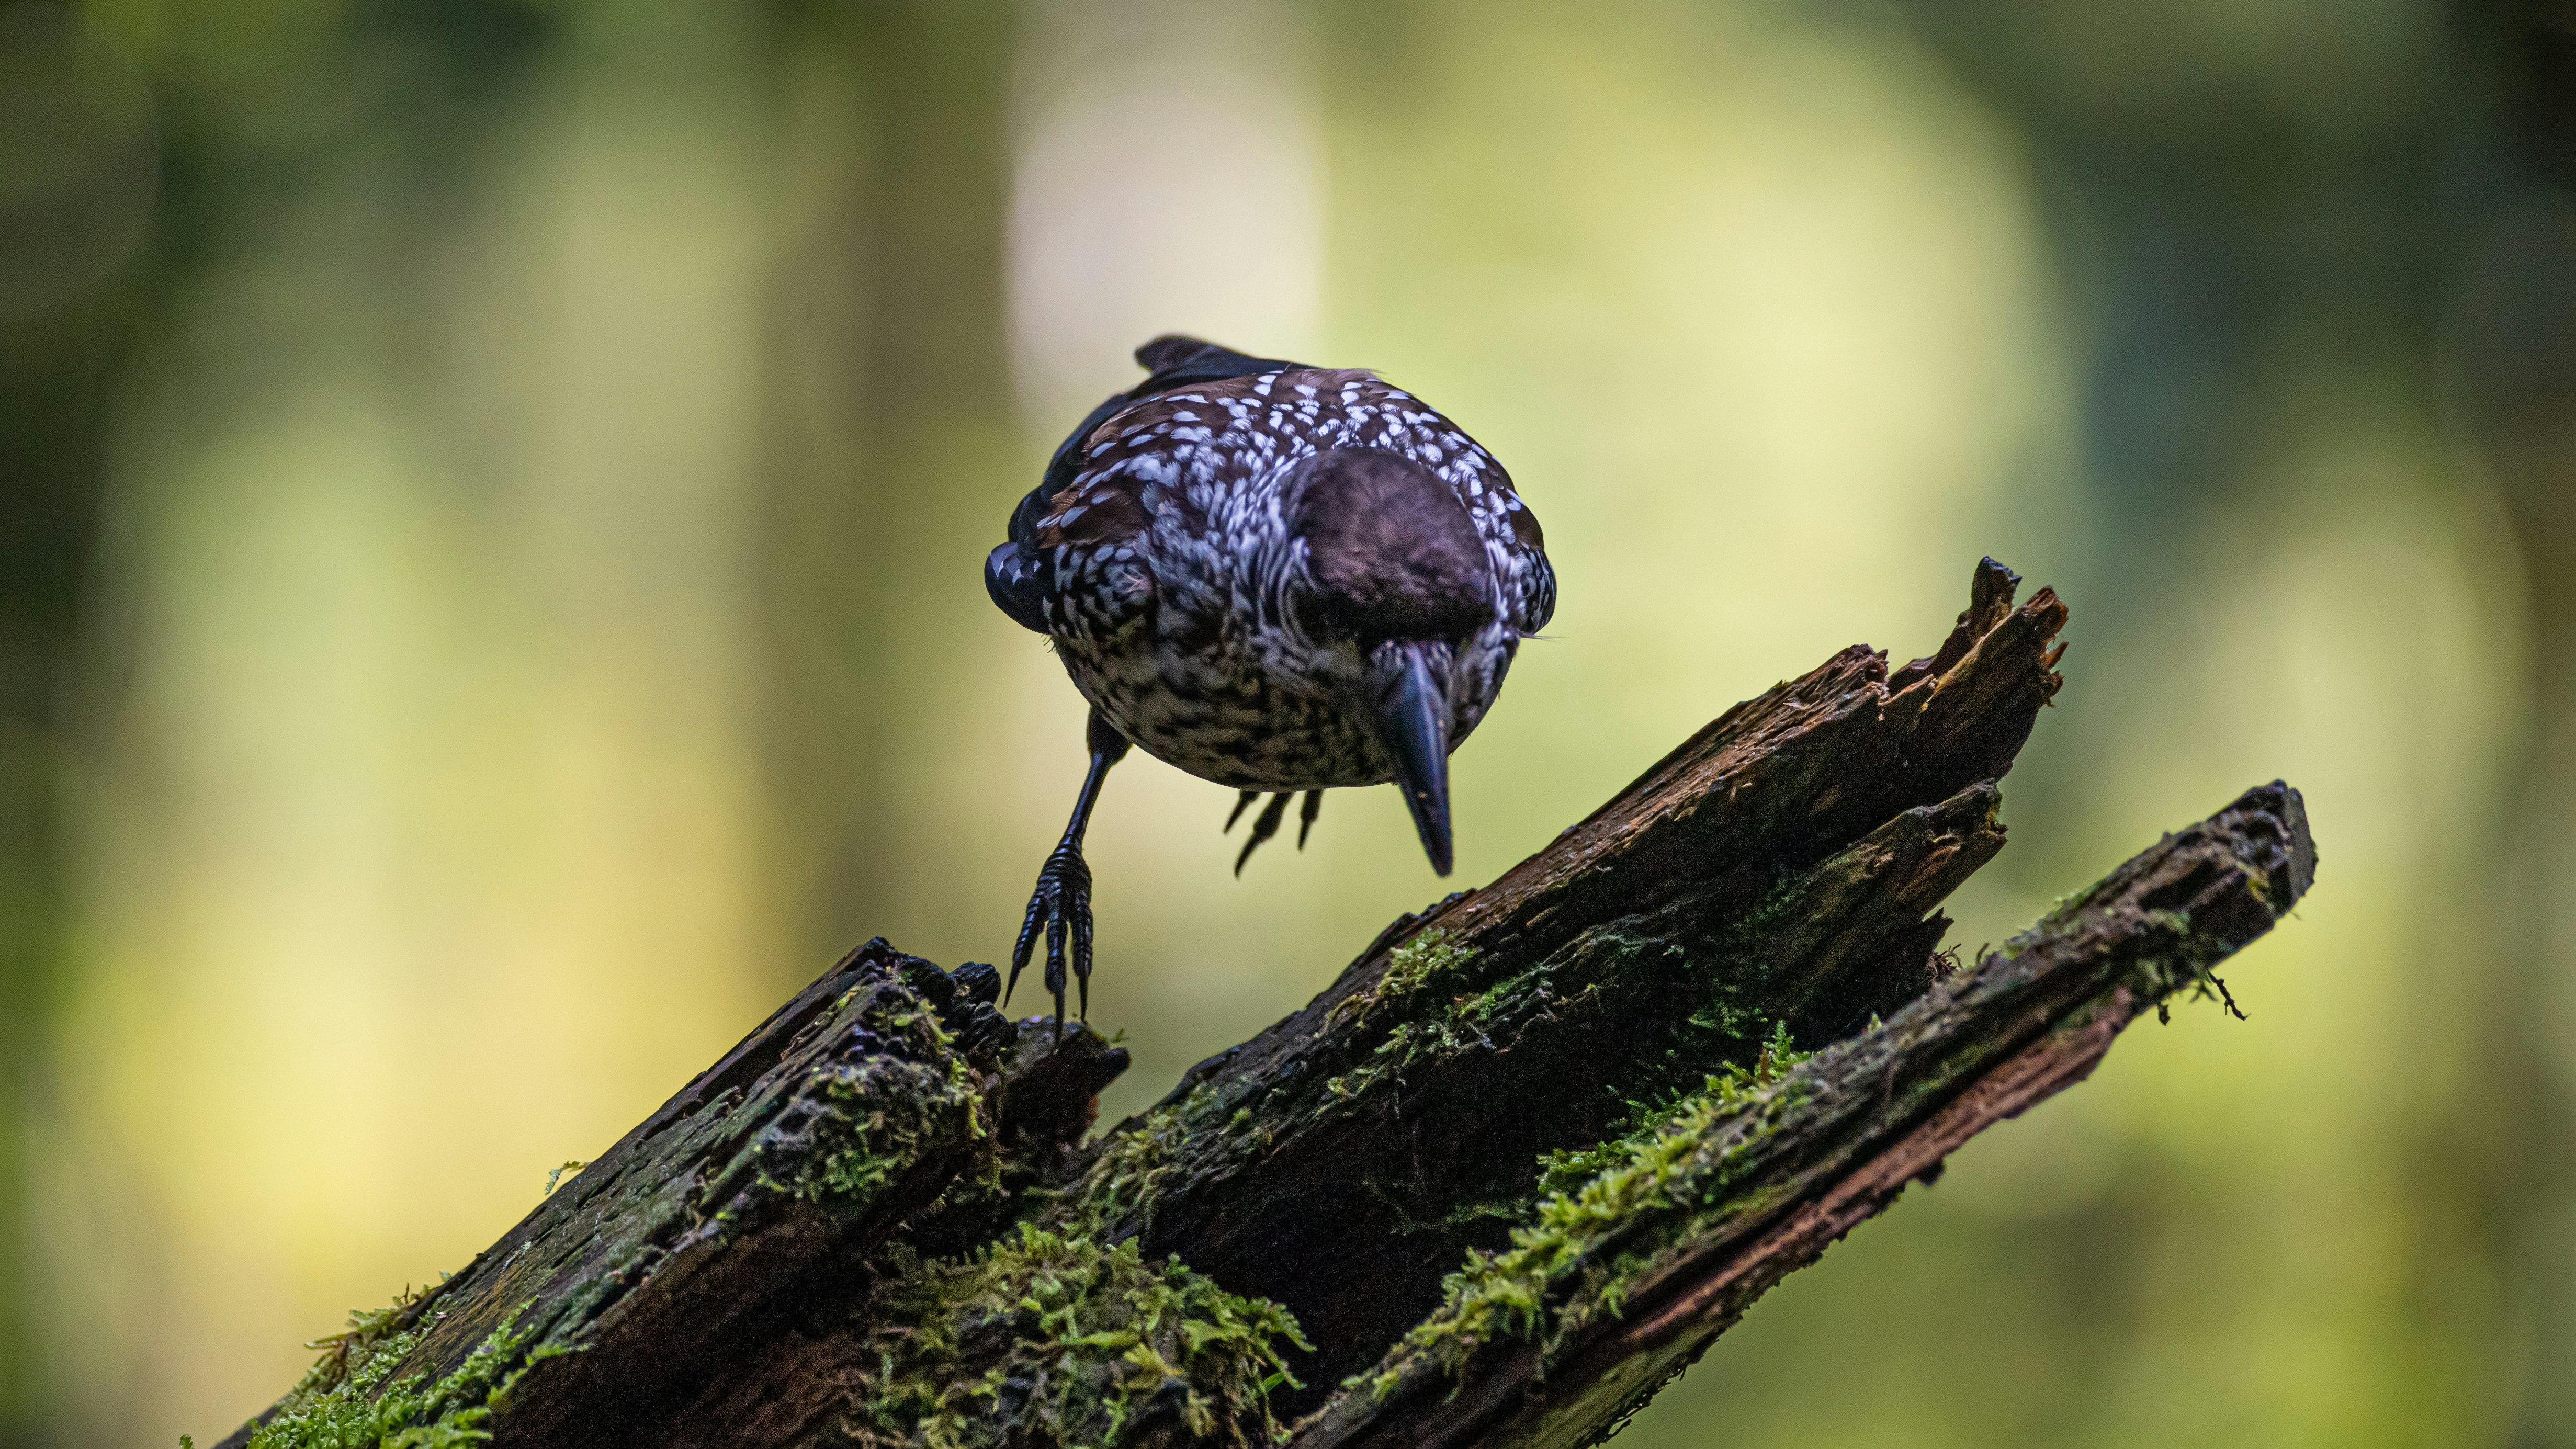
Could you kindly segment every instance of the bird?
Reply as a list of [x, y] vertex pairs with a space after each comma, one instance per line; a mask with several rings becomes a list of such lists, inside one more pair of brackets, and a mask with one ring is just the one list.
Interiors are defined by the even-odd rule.
[[1044, 936], [1045, 979], [1062, 1033], [1068, 956], [1086, 1021], [1094, 929], [1083, 840], [1107, 772], [1134, 746], [1190, 774], [1240, 791], [1225, 829], [1268, 792], [1234, 869], [1280, 829], [1291, 796], [1302, 793], [1301, 850], [1327, 789], [1396, 783], [1435, 873], [1453, 868], [1447, 759], [1493, 705], [1522, 639], [1542, 631], [1554, 612], [1556, 584], [1539, 523], [1498, 461], [1448, 418], [1369, 371], [1257, 357], [1174, 333], [1135, 349], [1146, 380], [1098, 404], [1053, 452], [1037, 486], [1018, 502], [984, 568], [989, 595], [1005, 616], [1048, 639], [1088, 708], [1088, 766], [1066, 829], [1040, 869], [1013, 951], [1012, 989]]

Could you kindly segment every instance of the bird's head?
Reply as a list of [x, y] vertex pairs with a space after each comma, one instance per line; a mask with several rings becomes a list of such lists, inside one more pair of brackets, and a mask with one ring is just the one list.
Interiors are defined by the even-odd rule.
[[1291, 532], [1305, 544], [1307, 587], [1299, 603], [1300, 622], [1317, 638], [1351, 645], [1358, 671], [1350, 686], [1388, 753], [1434, 870], [1445, 876], [1452, 866], [1446, 759], [1453, 744], [1454, 672], [1469, 643], [1498, 618], [1494, 575], [1483, 542], [1456, 491], [1428, 469], [1394, 452], [1342, 447], [1301, 462], [1282, 496]]

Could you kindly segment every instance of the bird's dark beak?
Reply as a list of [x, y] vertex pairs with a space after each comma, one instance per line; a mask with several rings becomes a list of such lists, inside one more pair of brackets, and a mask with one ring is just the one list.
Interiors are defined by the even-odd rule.
[[1395, 782], [1402, 790], [1424, 848], [1437, 875], [1448, 876], [1453, 864], [1448, 795], [1446, 733], [1449, 713], [1447, 689], [1439, 672], [1434, 669], [1431, 644], [1392, 643], [1380, 646], [1371, 659], [1377, 727], [1395, 765]]

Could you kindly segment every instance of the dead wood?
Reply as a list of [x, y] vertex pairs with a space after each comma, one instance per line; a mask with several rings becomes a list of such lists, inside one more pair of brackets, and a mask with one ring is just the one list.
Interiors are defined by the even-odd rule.
[[1960, 976], [1940, 984], [1882, 1026], [1843, 1042], [1718, 1111], [1683, 1109], [1663, 1137], [1596, 1190], [1603, 1199], [1526, 1231], [1512, 1262], [1480, 1264], [1377, 1368], [1337, 1395], [1293, 1440], [1296, 1449], [1580, 1446], [1591, 1441], [1697, 1357], [1769, 1287], [1894, 1201], [1909, 1183], [1937, 1177], [1945, 1157], [1975, 1134], [2084, 1079], [2130, 1020], [2186, 988], [2222, 990], [2210, 968], [2266, 931], [2306, 892], [2316, 862], [2299, 793], [2275, 781], [2143, 853]]
[[2150, 850], [1967, 972], [1940, 956], [1942, 900], [2004, 844], [1998, 783], [2056, 689], [2064, 608], [2047, 589], [2016, 605], [2014, 576], [1989, 559], [1942, 647], [1899, 668], [1857, 647], [1723, 715], [1500, 880], [1395, 923], [1306, 1008], [1191, 1071], [1160, 1105], [1083, 1144], [1095, 1098], [1126, 1060], [1092, 1033], [1013, 1032], [982, 1004], [989, 967], [949, 975], [876, 941], [852, 954], [452, 1280], [364, 1326], [277, 1410], [261, 1444], [325, 1443], [296, 1427], [345, 1410], [532, 1446], [1266, 1442], [1297, 1412], [1299, 1445], [1576, 1444], [1603, 1430], [1704, 1349], [1764, 1289], [1886, 1203], [1971, 1134], [2082, 1077], [2124, 1023], [2263, 931], [2305, 889], [2314, 861], [2296, 792], [2275, 784]]

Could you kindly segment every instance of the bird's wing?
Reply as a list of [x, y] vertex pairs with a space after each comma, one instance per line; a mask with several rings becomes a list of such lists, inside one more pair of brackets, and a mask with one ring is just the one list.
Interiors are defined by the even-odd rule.
[[1138, 349], [1138, 360], [1153, 372], [1146, 382], [1103, 403], [1059, 446], [1039, 487], [1021, 501], [1011, 520], [1010, 539], [988, 561], [987, 578], [997, 604], [1029, 628], [1046, 631], [1049, 599], [1079, 597], [1088, 627], [1117, 627], [1150, 587], [1132, 561], [1155, 512], [1183, 496], [1169, 487], [1177, 452], [1206, 448], [1267, 460], [1345, 446], [1384, 448], [1421, 462], [1450, 484], [1472, 516], [1501, 582], [1503, 619], [1521, 634], [1537, 633], [1552, 616], [1556, 587], [1539, 525], [1498, 461], [1442, 415], [1365, 370], [1323, 369], [1249, 356], [1187, 338], [1165, 336]]
[[1022, 499], [1010, 517], [1009, 540], [1026, 545], [1032, 541], [1038, 519], [1049, 510], [1066, 484], [1081, 470], [1085, 443], [1103, 424], [1140, 401], [1187, 386], [1305, 367], [1297, 362], [1257, 358], [1180, 334], [1165, 334], [1136, 348], [1135, 359], [1152, 374], [1143, 383], [1105, 399], [1076, 426], [1054, 451], [1037, 487]]
[[1484, 528], [1489, 554], [1498, 554], [1508, 622], [1522, 635], [1535, 635], [1547, 626], [1556, 604], [1556, 581], [1545, 551], [1543, 533], [1535, 514], [1518, 494], [1507, 474], [1495, 465], [1497, 499], [1503, 510], [1502, 524], [1509, 537], [1507, 543], [1490, 528]]
[[[1009, 520], [1006, 541], [987, 558], [986, 581], [995, 604], [1014, 620], [1040, 633], [1075, 622], [1094, 630], [1119, 628], [1151, 588], [1132, 548], [1151, 525], [1144, 495], [1152, 467], [1125, 466], [1169, 434], [1171, 407], [1155, 412], [1157, 403], [1174, 391], [1302, 367], [1294, 362], [1253, 357], [1200, 340], [1170, 333], [1138, 347], [1135, 358], [1151, 375], [1136, 387], [1112, 396], [1093, 409], [1055, 450], [1038, 486], [1019, 502]], [[1121, 442], [1148, 434], [1131, 449]]]

